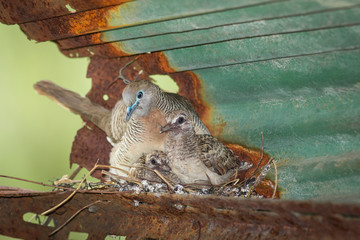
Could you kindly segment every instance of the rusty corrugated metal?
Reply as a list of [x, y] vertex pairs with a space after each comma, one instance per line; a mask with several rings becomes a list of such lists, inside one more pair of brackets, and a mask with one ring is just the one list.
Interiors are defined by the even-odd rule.
[[[26, 212], [39, 213], [51, 207], [67, 196], [68, 192], [34, 193], [14, 190], [4, 194], [0, 192], [0, 207], [3, 217], [0, 218], [0, 233], [19, 238], [47, 239], [49, 234], [57, 227], [65, 222], [78, 210], [89, 204], [100, 201], [91, 207], [86, 208], [50, 239], [67, 239], [70, 231], [84, 232], [89, 234], [87, 239], [103, 239], [108, 235], [126, 236], [126, 239], [144, 239], [148, 238], [157, 239], [296, 239], [357, 239], [360, 233], [360, 207], [356, 205], [336, 204], [316, 202], [300, 201], [250, 200], [209, 196], [201, 196], [170, 194], [158, 195], [154, 194], [114, 193], [78, 193], [64, 206], [48, 216], [55, 221], [55, 227], [44, 226], [25, 222], [22, 217]], [[8, 224], [12, 222], [17, 224]]]

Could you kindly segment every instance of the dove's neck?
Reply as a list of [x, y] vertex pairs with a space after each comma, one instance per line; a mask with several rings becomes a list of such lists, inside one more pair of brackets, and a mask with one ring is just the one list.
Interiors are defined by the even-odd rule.
[[196, 140], [195, 132], [191, 129], [192, 130], [177, 132], [179, 131], [170, 132], [168, 136], [168, 140], [166, 146], [166, 150], [170, 155], [170, 159], [181, 158], [185, 159], [190, 158], [192, 153], [195, 153], [199, 143]]

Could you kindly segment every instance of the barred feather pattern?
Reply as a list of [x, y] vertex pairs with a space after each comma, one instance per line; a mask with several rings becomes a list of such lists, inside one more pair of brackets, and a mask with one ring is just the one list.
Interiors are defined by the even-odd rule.
[[[129, 167], [123, 166], [120, 164], [127, 164], [131, 165], [141, 157], [142, 153], [138, 153], [137, 155], [131, 155], [129, 150], [132, 145], [140, 143], [144, 141], [142, 134], [144, 130], [144, 123], [135, 119], [131, 119], [129, 122], [127, 127], [120, 141], [113, 148], [110, 154], [110, 165], [118, 167], [125, 170], [125, 171], [129, 171]], [[120, 171], [115, 169], [111, 169], [110, 172], [123, 176], [125, 174]]]
[[122, 136], [123, 136], [125, 131], [126, 131], [127, 123], [125, 120], [126, 112], [126, 107], [124, 102], [122, 101], [124, 100], [119, 100], [114, 107], [112, 111], [111, 122], [110, 127], [111, 125], [111, 131], [112, 137], [115, 141], [114, 140], [115, 143], [121, 140]]
[[232, 150], [228, 148], [215, 138], [211, 135], [196, 135], [195, 137], [199, 145], [198, 151], [204, 164], [212, 168], [216, 172], [222, 175], [229, 171], [231, 169], [238, 167], [241, 163], [237, 157], [233, 154]]

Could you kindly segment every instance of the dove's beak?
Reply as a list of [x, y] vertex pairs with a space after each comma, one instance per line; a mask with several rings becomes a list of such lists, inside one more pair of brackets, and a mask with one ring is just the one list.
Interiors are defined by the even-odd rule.
[[139, 100], [135, 100], [137, 101], [131, 106], [127, 108], [126, 118], [126, 122], [129, 121], [130, 118], [133, 113], [139, 104]]

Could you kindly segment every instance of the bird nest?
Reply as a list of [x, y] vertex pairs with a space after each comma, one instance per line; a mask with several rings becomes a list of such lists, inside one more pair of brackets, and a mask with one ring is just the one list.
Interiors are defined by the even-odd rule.
[[[150, 171], [154, 171], [162, 181], [157, 181], [132, 177], [124, 177], [109, 173], [108, 171], [103, 170], [102, 173], [108, 176], [111, 181], [101, 182], [86, 182], [86, 176], [76, 188], [77, 181], [74, 181], [65, 176], [61, 179], [55, 182], [56, 189], [63, 189], [70, 188], [80, 190], [101, 190], [123, 192], [133, 192], [137, 194], [144, 193], [168, 193], [183, 194], [206, 195], [212, 194], [218, 196], [234, 197], [253, 198], [260, 198], [267, 197], [256, 192], [255, 189], [260, 186], [271, 167], [269, 162], [263, 167], [255, 172], [249, 177], [245, 179], [241, 177], [245, 174], [236, 174], [235, 177], [228, 182], [220, 186], [196, 184], [187, 185], [175, 184], [169, 180], [158, 171], [149, 169]], [[89, 173], [87, 176], [96, 169], [101, 168], [112, 168], [111, 166], [103, 165], [96, 165]], [[245, 163], [243, 167], [245, 171], [252, 167], [252, 164]], [[275, 187], [272, 197], [275, 197], [276, 192]]]
[[[182, 185], [173, 183], [156, 170], [148, 169], [158, 175], [160, 181], [155, 181], [147, 179], [143, 179], [134, 177], [124, 177], [116, 175], [104, 170], [101, 171], [111, 181], [101, 182], [87, 182], [86, 178], [96, 170], [106, 168], [118, 168], [112, 166], [97, 164], [94, 166], [76, 187], [77, 182], [70, 179], [66, 176], [55, 182], [55, 190], [68, 189], [74, 190], [71, 194], [59, 204], [41, 214], [45, 215], [49, 214], [64, 204], [79, 191], [89, 192], [94, 191], [119, 192], [132, 192], [136, 194], [145, 193], [163, 194], [165, 193], [203, 195], [212, 195], [226, 197], [259, 198], [269, 198], [269, 191], [258, 190], [261, 186], [274, 189], [270, 198], [278, 197], [277, 188], [277, 173], [275, 161], [271, 157], [261, 168], [260, 166], [264, 158], [263, 146], [262, 148], [261, 157], [253, 170], [253, 164], [246, 162], [243, 165], [234, 175], [232, 179], [226, 183], [218, 186], [194, 184], [188, 185]], [[265, 180], [265, 177], [271, 167], [272, 163], [275, 171], [275, 187], [270, 180]], [[142, 166], [129, 166], [132, 167], [144, 167]], [[135, 205], [139, 203], [134, 201]]]

